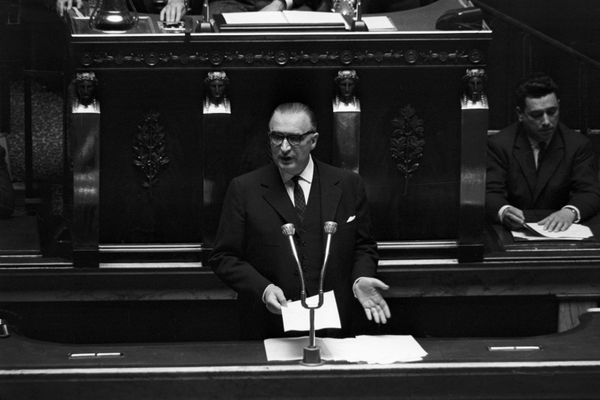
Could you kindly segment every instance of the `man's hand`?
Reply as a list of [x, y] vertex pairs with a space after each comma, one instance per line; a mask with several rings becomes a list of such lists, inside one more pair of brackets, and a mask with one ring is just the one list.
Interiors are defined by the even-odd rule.
[[187, 9], [184, 0], [168, 0], [167, 5], [161, 10], [159, 19], [167, 23], [172, 24], [179, 22], [186, 13]]
[[285, 9], [285, 7], [284, 3], [280, 0], [274, 0], [269, 4], [261, 9], [260, 11], [281, 11]]
[[538, 225], [543, 225], [545, 231], [555, 232], [564, 231], [570, 227], [574, 221], [576, 217], [574, 212], [567, 208], [564, 208], [551, 214], [545, 218], [537, 222]]
[[271, 313], [276, 314], [281, 314], [281, 306], [287, 306], [287, 301], [283, 292], [281, 288], [271, 283], [265, 290], [263, 295], [263, 299], [267, 308]]
[[513, 206], [508, 206], [502, 214], [502, 223], [507, 227], [512, 230], [521, 229], [525, 221], [523, 211]]
[[75, 3], [75, 7], [80, 8], [82, 5], [82, 0], [57, 0], [56, 3], [56, 9], [59, 15], [62, 16], [64, 15], [64, 12], [70, 10], [73, 6], [73, 2]]
[[390, 289], [388, 288], [390, 287], [378, 279], [369, 277], [361, 277], [356, 284], [354, 289], [355, 295], [363, 307], [368, 320], [373, 320], [377, 323], [385, 324], [391, 316], [390, 310], [385, 300], [380, 293], [379, 289], [384, 290]]

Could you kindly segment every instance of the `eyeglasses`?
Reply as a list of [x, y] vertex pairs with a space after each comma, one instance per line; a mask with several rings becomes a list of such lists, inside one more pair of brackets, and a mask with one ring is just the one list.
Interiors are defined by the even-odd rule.
[[303, 141], [306, 136], [316, 133], [314, 129], [301, 134], [286, 134], [281, 132], [273, 131], [269, 132], [268, 135], [271, 144], [275, 146], [280, 146], [286, 139], [289, 145], [294, 147], [300, 145]]

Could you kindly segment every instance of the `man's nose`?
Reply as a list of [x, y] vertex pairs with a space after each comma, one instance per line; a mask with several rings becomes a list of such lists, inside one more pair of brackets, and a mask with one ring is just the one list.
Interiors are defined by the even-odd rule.
[[284, 138], [280, 146], [281, 151], [283, 152], [287, 152], [291, 150], [291, 147], [287, 139], [288, 138]]
[[551, 124], [550, 116], [546, 113], [544, 113], [543, 116], [542, 124], [545, 126], [547, 126]]

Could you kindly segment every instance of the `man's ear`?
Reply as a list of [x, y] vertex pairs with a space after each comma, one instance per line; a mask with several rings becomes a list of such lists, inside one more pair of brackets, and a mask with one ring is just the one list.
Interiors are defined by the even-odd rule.
[[315, 148], [318, 141], [319, 134], [317, 133], [319, 132], [315, 132], [312, 136], [310, 140], [311, 140], [311, 150]]

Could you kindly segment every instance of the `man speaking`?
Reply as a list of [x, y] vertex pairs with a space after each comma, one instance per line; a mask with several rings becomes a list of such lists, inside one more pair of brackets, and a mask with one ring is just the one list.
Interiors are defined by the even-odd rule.
[[316, 147], [319, 135], [314, 114], [306, 105], [299, 103], [288, 103], [277, 106], [270, 120], [268, 138], [273, 163], [233, 179], [226, 194], [214, 248], [209, 261], [210, 266], [225, 283], [237, 292], [243, 339], [258, 339], [283, 336], [283, 326], [280, 314], [287, 301], [299, 299], [301, 284], [295, 261], [286, 236], [281, 233], [281, 226], [292, 222], [296, 228], [294, 237], [305, 280], [307, 296], [318, 294], [321, 268], [324, 254], [324, 221], [334, 221], [339, 226], [331, 242], [330, 256], [323, 286], [324, 291], [334, 290], [343, 328], [335, 336], [344, 336], [350, 333], [350, 320], [353, 307], [360, 303], [367, 318], [378, 323], [386, 323], [391, 311], [379, 291], [389, 287], [375, 277], [378, 257], [375, 242], [371, 235], [369, 211], [363, 182], [357, 174], [322, 163], [311, 157], [311, 151]]

